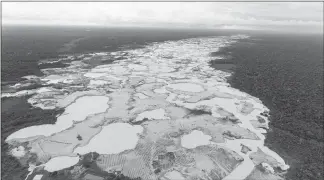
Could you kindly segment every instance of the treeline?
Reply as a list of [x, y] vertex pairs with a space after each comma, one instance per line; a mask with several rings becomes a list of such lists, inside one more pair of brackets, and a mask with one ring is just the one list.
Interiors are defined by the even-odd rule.
[[231, 54], [232, 60], [236, 66], [235, 73], [230, 82], [234, 87], [248, 93], [261, 99], [270, 110], [271, 117], [270, 122], [271, 131], [267, 133], [266, 145], [278, 153], [292, 166], [287, 175], [287, 180], [318, 180], [322, 179], [324, 175], [323, 150], [324, 146], [323, 125], [323, 37], [297, 36], [264, 35], [257, 37], [257, 40], [250, 39], [239, 42], [228, 48], [220, 50], [225, 55]]

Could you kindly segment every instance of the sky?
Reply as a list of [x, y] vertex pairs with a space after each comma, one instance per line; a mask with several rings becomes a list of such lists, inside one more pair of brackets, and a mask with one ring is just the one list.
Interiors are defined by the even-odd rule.
[[315, 32], [323, 33], [323, 2], [2, 2], [2, 24], [55, 25], [80, 25], [103, 26], [111, 27], [122, 26], [164, 27], [171, 28], [207, 28], [226, 29], [275, 30], [292, 31]]

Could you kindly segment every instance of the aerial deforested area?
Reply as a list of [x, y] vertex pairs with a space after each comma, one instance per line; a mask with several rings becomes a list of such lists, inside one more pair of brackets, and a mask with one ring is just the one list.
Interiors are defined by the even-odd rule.
[[[195, 38], [150, 44], [142, 48], [113, 52], [90, 53], [70, 62], [69, 66], [62, 68], [53, 68], [41, 69], [45, 76], [26, 76], [27, 81], [35, 82], [48, 86], [35, 89], [2, 94], [3, 97], [33, 95], [27, 100], [32, 106], [44, 109], [64, 109], [63, 113], [58, 115], [55, 123], [26, 127], [13, 133], [5, 139], [10, 146], [9, 152], [30, 169], [26, 179], [32, 179], [39, 175], [52, 178], [64, 171], [65, 178], [77, 179], [92, 176], [101, 176], [95, 173], [116, 173], [131, 179], [208, 179], [247, 179], [272, 178], [282, 179], [282, 175], [289, 167], [279, 155], [265, 146], [264, 142], [268, 127], [269, 109], [257, 98], [231, 87], [227, 81], [231, 73], [213, 69], [208, 63], [216, 57], [209, 54], [222, 47], [226, 47], [247, 36], [227, 36]], [[88, 63], [90, 58], [103, 59], [109, 55], [123, 59], [104, 65], [94, 66]], [[92, 154], [94, 151], [98, 156], [86, 165], [83, 159]], [[18, 88], [25, 83], [19, 83], [12, 87]], [[62, 59], [66, 61], [74, 58], [68, 56]]]

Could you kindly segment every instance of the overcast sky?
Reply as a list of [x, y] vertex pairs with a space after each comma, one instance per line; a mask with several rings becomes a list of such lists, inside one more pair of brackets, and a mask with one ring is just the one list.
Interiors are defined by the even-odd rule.
[[2, 2], [2, 24], [65, 25], [87, 25], [110, 26], [140, 26], [175, 27], [190, 27], [213, 28], [236, 29], [270, 29], [296, 31], [322, 32], [323, 26], [323, 2], [282, 2], [278, 3], [260, 2], [181, 2]]

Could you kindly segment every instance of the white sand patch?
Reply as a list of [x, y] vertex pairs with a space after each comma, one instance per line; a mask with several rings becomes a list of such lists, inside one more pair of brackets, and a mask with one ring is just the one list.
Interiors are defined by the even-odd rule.
[[105, 116], [105, 119], [110, 120], [118, 119], [121, 121], [129, 121], [129, 109], [128, 111], [129, 106], [126, 105], [130, 102], [131, 95], [127, 89], [123, 89], [125, 90], [119, 90], [109, 94], [109, 98], [110, 96], [112, 100], [110, 104], [111, 108], [108, 110]]
[[263, 134], [267, 133], [267, 130], [266, 130], [262, 128], [257, 128], [258, 131]]
[[197, 84], [189, 83], [180, 83], [176, 84], [171, 84], [167, 87], [169, 87], [176, 90], [191, 92], [200, 92], [204, 91], [204, 88], [201, 86]]
[[25, 148], [23, 146], [19, 146], [19, 147], [14, 148], [11, 150], [11, 154], [16, 157], [23, 157], [24, 156], [26, 152], [25, 153]]
[[104, 112], [108, 109], [109, 105], [108, 104], [109, 98], [105, 96], [84, 96], [79, 98], [73, 103], [67, 107], [62, 115], [57, 118], [57, 122], [54, 124], [47, 124], [27, 127], [19, 130], [7, 137], [6, 141], [14, 139], [25, 138], [44, 135], [45, 136], [49, 136], [55, 133], [60, 132], [67, 129], [73, 125], [73, 121], [83, 121], [88, 115]]
[[36, 90], [38, 91], [35, 92], [39, 93], [42, 93], [54, 91], [53, 90], [52, 88], [44, 87], [43, 87]]
[[17, 97], [29, 95], [35, 94], [37, 92], [34, 90], [21, 90], [23, 91], [19, 91], [14, 93], [1, 93], [1, 98], [8, 97]]
[[163, 94], [169, 93], [169, 91], [167, 91], [165, 87], [162, 87], [158, 89], [154, 89], [155, 94], [156, 93]]
[[[91, 70], [91, 73], [103, 74], [107, 74], [107, 75], [111, 74], [122, 75], [126, 73], [128, 73], [127, 69], [120, 64], [110, 64], [108, 65], [104, 65], [98, 66]], [[89, 73], [87, 73], [87, 78], [89, 75]], [[94, 79], [94, 76], [90, 74], [90, 77], [91, 75]]]
[[44, 176], [42, 174], [38, 174], [34, 176], [33, 180], [42, 180], [40, 179]]
[[211, 136], [207, 135], [205, 135], [202, 131], [194, 130], [190, 133], [191, 134], [185, 135], [181, 138], [181, 145], [186, 148], [191, 149], [195, 148], [199, 146], [211, 144], [210, 143]]
[[78, 98], [82, 96], [89, 95], [89, 96], [93, 95], [94, 96], [99, 95], [101, 94], [97, 91], [95, 90], [92, 90], [88, 91], [78, 91], [71, 94], [70, 94], [62, 99], [59, 99], [57, 102], [57, 106], [60, 107], [65, 107], [72, 103], [74, 101]]
[[28, 80], [37, 79], [40, 77], [34, 75], [29, 75], [21, 77]]
[[218, 86], [219, 91], [221, 92], [228, 93], [242, 97], [248, 96], [247, 95], [247, 94], [238, 90], [239, 89], [235, 89], [231, 87], [227, 86]]
[[81, 121], [85, 119], [88, 116], [92, 114], [101, 113], [99, 112], [104, 112], [108, 109], [109, 105], [107, 104], [109, 100], [109, 97], [103, 96], [84, 96], [79, 98], [73, 103], [67, 107], [62, 115], [58, 117], [58, 122], [63, 121], [67, 121], [71, 120], [76, 121]]
[[110, 84], [110, 82], [109, 81], [99, 80], [90, 80], [90, 81], [89, 85], [92, 86], [100, 86], [108, 84]]
[[220, 98], [216, 97], [211, 100], [213, 104], [218, 106], [219, 107], [223, 108], [224, 110], [233, 114], [236, 115], [240, 112], [238, 112], [238, 107], [239, 101], [236, 99], [232, 99]]
[[14, 88], [15, 88], [23, 86], [21, 83], [17, 83], [13, 85], [8, 86]]
[[135, 122], [140, 121], [141, 121], [145, 118], [150, 119], [148, 120], [156, 119], [154, 120], [165, 119], [171, 119], [165, 115], [165, 110], [160, 108], [161, 109], [155, 109], [151, 111], [147, 111], [143, 112], [136, 117]]
[[112, 66], [110, 71], [108, 72], [111, 73], [118, 75], [122, 75], [129, 72], [127, 69], [119, 64], [114, 64], [114, 66]]
[[126, 79], [125, 77], [121, 76], [106, 75], [103, 79], [113, 81], [120, 81]]
[[98, 113], [105, 112], [109, 107], [108, 103], [109, 99], [108, 97], [104, 96], [84, 96], [79, 98], [74, 102], [67, 107], [62, 115], [58, 117], [56, 124], [58, 126], [63, 127], [67, 127], [66, 129], [71, 126], [72, 126], [74, 120], [75, 121], [82, 121], [88, 116], [92, 114], [96, 114]]
[[182, 94], [178, 95], [178, 98], [181, 99], [188, 99], [192, 97], [193, 96]]
[[109, 54], [106, 52], [96, 52], [98, 53], [94, 53], [94, 55], [102, 56], [107, 55]]
[[[177, 98], [177, 94], [173, 93], [170, 93], [166, 100], [169, 102], [173, 102], [175, 98], [176, 99]], [[181, 101], [181, 103], [182, 103], [182, 102]]]
[[78, 147], [74, 150], [74, 154], [75, 153], [85, 154], [89, 152], [94, 152], [94, 151], [100, 154], [116, 154], [126, 150], [135, 148], [136, 144], [137, 144], [138, 138], [137, 134], [142, 132], [143, 131], [143, 127], [138, 125], [133, 126], [129, 124], [125, 123], [116, 123], [103, 127], [102, 131], [94, 137], [91, 140], [86, 146], [80, 147]]
[[135, 93], [134, 96], [138, 97], [140, 99], [146, 99], [149, 97], [147, 96], [142, 93]]
[[165, 73], [175, 71], [175, 69], [171, 67], [167, 66], [155, 65], [150, 65], [149, 67], [151, 72], [154, 73], [162, 73], [160, 72]]
[[185, 179], [180, 172], [176, 171], [172, 171], [167, 173], [164, 175], [165, 177], [171, 180], [185, 180]]
[[89, 72], [83, 75], [86, 77], [91, 78], [97, 78], [108, 75], [105, 73], [97, 73]]
[[52, 132], [59, 132], [55, 126], [56, 125], [47, 124], [43, 124], [45, 125], [32, 126], [21, 129], [15, 132], [7, 137], [6, 141], [9, 141], [15, 139], [26, 138], [41, 135], [48, 136], [52, 134], [54, 133]]
[[129, 63], [128, 68], [136, 71], [144, 71], [148, 68], [146, 66], [135, 64], [130, 64]]
[[24, 90], [13, 93], [1, 93], [1, 97], [19, 97], [23, 96], [36, 94], [40, 94], [48, 92], [56, 91], [58, 91], [54, 89], [49, 87], [42, 87], [38, 89], [26, 90]]
[[91, 70], [91, 73], [105, 73], [110, 74], [107, 72], [111, 71], [111, 65], [100, 65], [102, 66], [98, 66]]
[[58, 75], [50, 75], [46, 77], [41, 80], [48, 81], [45, 83], [49, 84], [53, 84], [61, 82], [66, 79], [66, 77]]
[[72, 166], [78, 163], [79, 162], [79, 158], [78, 156], [74, 157], [66, 156], [58, 156], [60, 157], [55, 157], [51, 159], [46, 163], [44, 165], [44, 170], [49, 171], [47, 172], [52, 172], [64, 169]]
[[31, 83], [22, 83], [24, 84], [20, 83], [17, 83], [13, 85], [7, 85], [11, 88], [13, 88], [17, 89], [21, 87], [25, 87], [33, 84]]

